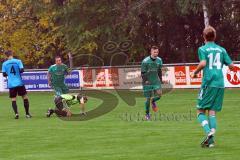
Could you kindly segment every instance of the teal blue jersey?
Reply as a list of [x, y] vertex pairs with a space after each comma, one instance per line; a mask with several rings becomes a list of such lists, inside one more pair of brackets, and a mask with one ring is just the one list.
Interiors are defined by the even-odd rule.
[[149, 56], [145, 58], [142, 62], [141, 67], [141, 71], [143, 75], [143, 72], [146, 77], [147, 77], [147, 81], [151, 84], [149, 85], [161, 85], [160, 79], [158, 73], [159, 75], [160, 69], [161, 71], [162, 65], [163, 63], [161, 58], [159, 57], [155, 58], [157, 59], [152, 59], [151, 56]]
[[7, 74], [8, 78], [7, 80], [7, 84], [8, 88], [12, 88], [20, 86], [23, 86], [24, 84], [22, 79], [20, 70], [23, 69], [23, 65], [21, 60], [13, 58], [14, 59], [10, 59], [4, 62], [2, 66], [2, 72]]
[[213, 42], [207, 42], [205, 45], [201, 46], [198, 50], [198, 54], [200, 61], [206, 60], [206, 65], [203, 71], [202, 87], [206, 87], [207, 86], [211, 87], [224, 88], [224, 79], [222, 69], [224, 64], [225, 65], [230, 65], [232, 62], [228, 54], [224, 48], [218, 45]]

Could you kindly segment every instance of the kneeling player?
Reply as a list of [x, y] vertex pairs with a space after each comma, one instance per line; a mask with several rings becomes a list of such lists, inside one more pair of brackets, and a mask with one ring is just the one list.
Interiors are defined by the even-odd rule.
[[47, 117], [49, 117], [54, 113], [58, 114], [57, 115], [57, 116], [64, 117], [71, 117], [72, 115], [70, 108], [71, 106], [76, 104], [80, 104], [81, 114], [82, 115], [86, 115], [85, 110], [85, 104], [87, 101], [88, 100], [86, 96], [82, 96], [81, 94], [75, 95], [67, 94], [63, 94], [59, 96], [56, 96], [54, 100], [56, 108], [54, 109], [48, 109], [47, 114], [46, 112]]

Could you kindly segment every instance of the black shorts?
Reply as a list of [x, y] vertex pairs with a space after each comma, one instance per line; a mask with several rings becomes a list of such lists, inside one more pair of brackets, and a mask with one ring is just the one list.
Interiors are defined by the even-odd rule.
[[63, 106], [62, 97], [58, 96], [57, 97], [56, 96], [54, 100], [55, 104], [56, 108], [55, 107], [55, 112], [58, 117], [66, 117], [67, 116], [67, 112], [63, 110]]
[[23, 96], [27, 94], [27, 92], [25, 86], [17, 86], [19, 87], [10, 88], [9, 91], [9, 96], [10, 98], [14, 98], [18, 96], [16, 95]]
[[56, 108], [61, 111], [62, 111], [63, 107], [62, 97], [58, 96], [57, 97], [56, 96], [54, 100]]

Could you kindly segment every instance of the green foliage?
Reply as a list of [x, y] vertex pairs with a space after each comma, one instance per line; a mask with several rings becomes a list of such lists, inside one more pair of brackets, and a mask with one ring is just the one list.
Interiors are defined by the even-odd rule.
[[[21, 58], [28, 67], [33, 68], [46, 68], [51, 64], [55, 55], [61, 55], [65, 60], [67, 57], [67, 53], [72, 51], [73, 55], [86, 54], [96, 55], [102, 58], [107, 66], [111, 55], [105, 53], [103, 49], [104, 44], [109, 41], [113, 41], [117, 43], [127, 40], [131, 40], [134, 45], [126, 52], [131, 62], [139, 62], [144, 56], [148, 55], [148, 49], [152, 44], [160, 46], [160, 55], [166, 63], [179, 62], [196, 62], [197, 58], [196, 49], [204, 43], [201, 34], [204, 27], [202, 7], [202, 1], [196, 0], [100, 0], [39, 0], [35, 1], [31, 0], [5, 0], [0, 2], [0, 50], [11, 49], [15, 51], [15, 55]], [[207, 4], [209, 14], [210, 22], [218, 31], [218, 37], [217, 41], [222, 45], [226, 47], [230, 54], [237, 59], [237, 55], [240, 48], [239, 28], [240, 16], [240, 1], [225, 1], [209, 0]], [[0, 58], [4, 58], [2, 54]]]

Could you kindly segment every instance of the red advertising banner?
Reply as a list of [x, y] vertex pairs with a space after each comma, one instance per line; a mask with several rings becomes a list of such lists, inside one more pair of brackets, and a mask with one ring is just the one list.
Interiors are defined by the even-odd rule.
[[109, 82], [109, 86], [119, 86], [119, 77], [118, 68], [112, 68], [108, 69], [108, 76]]
[[92, 69], [83, 69], [83, 86], [86, 87], [93, 87], [93, 76]]
[[227, 74], [226, 74], [228, 82], [233, 85], [235, 85], [235, 86], [240, 84], [240, 68], [237, 66], [236, 66], [232, 69], [234, 70], [231, 70], [227, 69]]
[[174, 67], [175, 81], [175, 85], [187, 85], [186, 73], [186, 69], [185, 66], [176, 66]]
[[[202, 81], [202, 72], [200, 72], [198, 73], [196, 78], [191, 78], [190, 76], [190, 84], [193, 85], [201, 85]], [[189, 66], [189, 75], [194, 74], [192, 73], [196, 70], [197, 66]]]
[[95, 70], [96, 74], [96, 87], [106, 87], [106, 76], [105, 69], [97, 69]]

